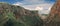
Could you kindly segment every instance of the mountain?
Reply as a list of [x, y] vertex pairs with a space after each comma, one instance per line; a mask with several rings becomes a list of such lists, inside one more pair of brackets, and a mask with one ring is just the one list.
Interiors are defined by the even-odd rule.
[[47, 17], [47, 22], [46, 26], [60, 26], [60, 0], [57, 0], [56, 2], [51, 9], [51, 11], [48, 18]]
[[43, 26], [43, 22], [41, 18], [39, 17], [38, 12], [39, 11], [30, 11], [20, 6], [13, 5], [6, 3], [0, 3], [0, 26]]

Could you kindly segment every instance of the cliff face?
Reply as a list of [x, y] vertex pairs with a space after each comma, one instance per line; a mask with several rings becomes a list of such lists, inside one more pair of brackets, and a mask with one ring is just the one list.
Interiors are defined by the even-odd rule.
[[42, 26], [43, 25], [42, 21], [43, 22], [38, 15], [38, 11], [31, 11], [27, 10], [20, 6], [11, 5], [6, 3], [0, 3], [0, 26]]
[[57, 0], [57, 1], [53, 6], [51, 9], [51, 11], [48, 18], [47, 19], [47, 24], [48, 22], [47, 26], [60, 26], [59, 23], [60, 25], [60, 0]]
[[55, 7], [52, 7], [51, 14], [54, 20], [54, 21], [59, 22], [60, 22], [60, 0], [58, 1], [57, 1], [56, 5], [53, 6]]
[[[59, 1], [57, 0], [57, 2], [55, 3], [51, 9], [51, 11], [49, 17], [52, 21], [54, 19], [56, 21], [60, 22], [59, 20], [60, 18], [60, 0]], [[58, 18], [56, 20], [53, 18]]]

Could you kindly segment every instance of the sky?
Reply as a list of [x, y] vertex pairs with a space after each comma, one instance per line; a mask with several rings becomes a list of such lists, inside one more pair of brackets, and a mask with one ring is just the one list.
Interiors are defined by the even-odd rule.
[[16, 5], [24, 7], [25, 9], [32, 10], [38, 10], [40, 12], [38, 13], [44, 14], [48, 14], [51, 9], [51, 8], [54, 4], [56, 1], [57, 0], [0, 0], [0, 2], [5, 2], [9, 3], [13, 5]]

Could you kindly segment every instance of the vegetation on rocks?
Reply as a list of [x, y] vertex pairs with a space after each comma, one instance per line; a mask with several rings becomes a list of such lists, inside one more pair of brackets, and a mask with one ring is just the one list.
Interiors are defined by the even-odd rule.
[[38, 11], [31, 11], [27, 10], [20, 6], [17, 6], [6, 3], [0, 3], [0, 26], [43, 26], [43, 22], [39, 16], [38, 15]]

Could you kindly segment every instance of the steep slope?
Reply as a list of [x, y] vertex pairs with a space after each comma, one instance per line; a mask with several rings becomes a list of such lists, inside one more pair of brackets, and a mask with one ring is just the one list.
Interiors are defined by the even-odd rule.
[[47, 25], [45, 26], [60, 26], [60, 0], [57, 0], [57, 1], [51, 9], [51, 11], [49, 17], [47, 19]]
[[6, 3], [0, 3], [0, 26], [42, 26], [43, 24], [43, 22], [38, 15], [38, 11], [31, 11], [27, 10], [20, 6], [11, 5]]

